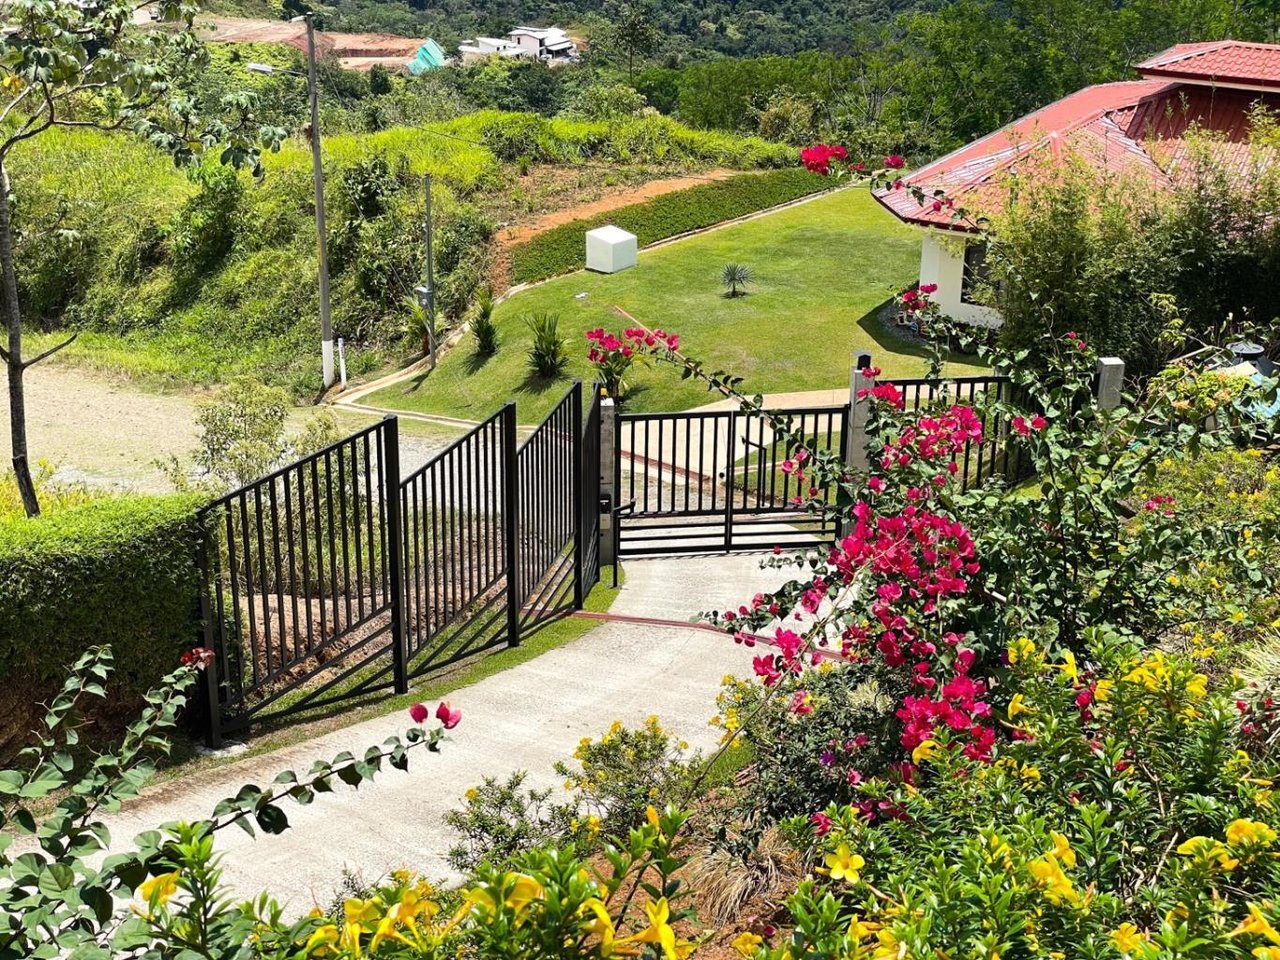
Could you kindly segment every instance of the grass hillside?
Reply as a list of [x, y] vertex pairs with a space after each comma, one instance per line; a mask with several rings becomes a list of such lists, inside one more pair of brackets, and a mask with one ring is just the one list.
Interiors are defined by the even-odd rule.
[[[18, 201], [20, 285], [36, 347], [72, 327], [81, 337], [61, 358], [166, 382], [205, 385], [245, 372], [304, 396], [318, 388], [316, 264], [310, 152], [305, 142], [296, 139], [263, 160], [267, 172], [260, 183], [210, 162], [189, 173], [124, 133], [54, 130], [16, 150], [9, 167]], [[792, 149], [753, 138], [695, 131], [658, 116], [608, 122], [555, 120], [525, 114], [482, 111], [449, 122], [324, 137], [335, 331], [348, 342], [348, 369], [354, 377], [408, 354], [415, 341], [405, 333], [406, 299], [423, 274], [422, 175], [435, 177], [436, 261], [442, 309], [456, 320], [487, 273], [483, 259], [493, 222], [521, 192], [519, 172], [545, 164], [602, 169], [600, 177], [724, 166], [752, 169], [793, 163]]]
[[[500, 340], [498, 352], [487, 360], [477, 357], [470, 334], [428, 375], [379, 391], [368, 402], [393, 408], [478, 419], [514, 395], [522, 423], [536, 422], [559, 399], [569, 378], [590, 378], [584, 334], [597, 326], [616, 329], [626, 324], [611, 309], [616, 303], [644, 323], [681, 333], [683, 347], [713, 369], [723, 367], [743, 376], [749, 391], [776, 392], [839, 387], [847, 384], [852, 356], [868, 350], [889, 375], [917, 374], [924, 366], [898, 340], [880, 340], [870, 314], [890, 295], [912, 281], [918, 273], [919, 236], [877, 206], [864, 189], [846, 189], [785, 210], [640, 253], [639, 267], [609, 276], [580, 271], [528, 289], [495, 308]], [[527, 375], [527, 355], [531, 340], [525, 317], [540, 311], [557, 313], [573, 359], [564, 380], [547, 383]], [[709, 401], [705, 388], [681, 380], [672, 369], [636, 368], [628, 408], [642, 411], [686, 409]], [[720, 269], [731, 260], [750, 266], [756, 277], [748, 296], [727, 300], [720, 282]], [[950, 373], [971, 373], [973, 369], [956, 363]]]

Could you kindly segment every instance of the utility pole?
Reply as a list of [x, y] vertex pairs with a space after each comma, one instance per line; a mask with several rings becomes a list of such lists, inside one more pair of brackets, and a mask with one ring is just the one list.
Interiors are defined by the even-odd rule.
[[425, 243], [425, 259], [426, 277], [425, 284], [415, 289], [419, 304], [426, 313], [428, 326], [428, 346], [433, 368], [436, 361], [436, 330], [433, 241], [432, 176], [429, 172], [424, 179], [425, 201], [425, 219], [424, 223]]
[[311, 130], [310, 135], [312, 153], [319, 266], [319, 286], [323, 383], [327, 390], [334, 382], [334, 342], [331, 317], [330, 284], [327, 251], [324, 188], [318, 108], [318, 90], [314, 22], [312, 13], [301, 16], [306, 28], [308, 68], [307, 76], [310, 105]]

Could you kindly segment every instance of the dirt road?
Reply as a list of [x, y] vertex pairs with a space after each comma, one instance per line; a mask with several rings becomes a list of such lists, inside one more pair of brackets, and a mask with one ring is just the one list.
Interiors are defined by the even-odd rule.
[[[156, 492], [168, 491], [169, 485], [155, 462], [188, 455], [197, 443], [196, 406], [201, 393], [157, 393], [70, 365], [47, 363], [28, 369], [25, 379], [30, 453], [34, 460], [47, 460], [57, 469], [56, 479], [112, 488]], [[402, 465], [407, 471], [422, 463], [458, 435], [459, 431], [401, 419]], [[0, 473], [6, 469], [11, 454], [7, 392], [0, 389]], [[376, 416], [333, 409], [344, 428], [355, 429], [373, 421]], [[312, 411], [301, 407], [292, 415], [300, 424]]]

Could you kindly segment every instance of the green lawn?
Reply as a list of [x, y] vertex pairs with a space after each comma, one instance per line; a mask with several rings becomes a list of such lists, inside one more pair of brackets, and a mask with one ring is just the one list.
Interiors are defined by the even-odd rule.
[[[747, 391], [784, 392], [846, 386], [853, 356], [868, 351], [888, 376], [922, 376], [919, 350], [882, 331], [871, 316], [879, 305], [918, 276], [919, 234], [897, 222], [861, 189], [848, 189], [799, 206], [641, 253], [638, 268], [607, 276], [581, 272], [558, 278], [512, 297], [494, 311], [500, 332], [499, 351], [485, 362], [478, 361], [469, 335], [430, 373], [372, 394], [370, 404], [479, 420], [512, 397], [518, 401], [520, 423], [536, 422], [560, 398], [570, 377], [590, 378], [583, 334], [596, 326], [619, 329], [626, 324], [610, 309], [616, 303], [646, 325], [681, 333], [683, 351], [704, 361], [708, 369], [728, 369], [744, 377]], [[538, 382], [527, 375], [526, 360], [530, 339], [523, 317], [537, 311], [558, 312], [573, 360], [564, 382]], [[680, 379], [672, 368], [636, 369], [627, 408], [638, 411], [681, 410], [709, 401], [705, 389]], [[748, 296], [730, 300], [723, 297], [719, 270], [730, 260], [749, 266], [756, 277]], [[976, 372], [976, 368], [957, 363], [950, 372], [961, 375]]]

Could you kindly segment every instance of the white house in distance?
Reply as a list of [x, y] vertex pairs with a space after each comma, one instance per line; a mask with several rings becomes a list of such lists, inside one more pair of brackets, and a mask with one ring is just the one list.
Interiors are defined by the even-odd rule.
[[460, 59], [464, 64], [496, 55], [507, 57], [523, 57], [540, 60], [553, 64], [567, 62], [577, 56], [577, 45], [562, 28], [554, 27], [539, 28], [529, 27], [516, 27], [504, 38], [492, 38], [478, 37], [459, 46]]
[[1180, 164], [1186, 159], [1186, 135], [1192, 127], [1217, 135], [1214, 148], [1224, 165], [1246, 173], [1251, 109], [1258, 103], [1272, 111], [1280, 110], [1280, 45], [1225, 40], [1176, 46], [1134, 67], [1141, 79], [1092, 86], [1067, 96], [909, 174], [903, 182], [923, 189], [926, 202], [921, 206], [907, 189], [877, 189], [873, 196], [900, 219], [924, 230], [919, 283], [938, 285], [933, 299], [945, 313], [961, 321], [990, 326], [1000, 324], [998, 312], [972, 301], [971, 292], [983, 273], [982, 246], [971, 241], [975, 232], [970, 226], [954, 222], [945, 204], [935, 211], [933, 197], [937, 190], [971, 213], [991, 213], [1004, 198], [1006, 178], [1033, 163], [1051, 162], [1069, 151], [1113, 172], [1138, 173], [1150, 179], [1155, 190], [1166, 188], [1177, 178]]

